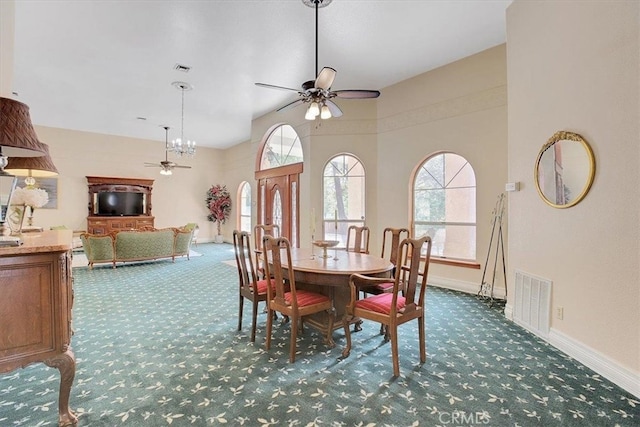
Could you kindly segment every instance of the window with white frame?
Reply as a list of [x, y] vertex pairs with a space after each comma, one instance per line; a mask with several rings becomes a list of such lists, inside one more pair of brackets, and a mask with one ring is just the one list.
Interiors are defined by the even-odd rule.
[[427, 158], [416, 171], [413, 183], [413, 215], [412, 222], [413, 226], [412, 235], [418, 237], [428, 234], [432, 239], [432, 256], [465, 260], [476, 260], [476, 183], [474, 170], [467, 160], [462, 156], [449, 152], [440, 152]]
[[239, 208], [238, 211], [239, 215], [238, 222], [238, 227], [241, 231], [252, 232], [251, 219], [251, 185], [247, 182], [243, 182], [240, 186], [238, 193], [239, 205], [238, 203]]
[[348, 228], [352, 225], [362, 226], [365, 222], [365, 173], [363, 165], [355, 156], [348, 154], [340, 154], [330, 159], [325, 166], [323, 177], [323, 216], [324, 240], [336, 240], [340, 242], [337, 247], [345, 248]]
[[275, 128], [268, 137], [262, 153], [260, 170], [265, 170], [295, 163], [299, 163], [303, 162], [303, 153], [301, 143], [298, 135], [293, 127], [285, 124]]

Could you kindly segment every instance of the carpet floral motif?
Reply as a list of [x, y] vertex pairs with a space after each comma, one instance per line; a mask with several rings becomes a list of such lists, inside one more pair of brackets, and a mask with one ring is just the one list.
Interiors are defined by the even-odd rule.
[[[271, 351], [264, 350], [265, 314], [259, 314], [256, 344], [249, 342], [251, 315], [246, 306], [242, 332], [237, 331], [238, 301], [236, 268], [224, 262], [234, 258], [231, 245], [199, 244], [202, 257], [131, 264], [114, 270], [107, 266], [74, 269], [75, 300], [73, 349], [77, 358], [77, 370], [71, 396], [71, 406], [79, 416], [79, 426], [346, 426], [636, 426], [640, 421], [640, 400], [504, 318], [500, 305], [492, 307], [474, 296], [432, 287], [427, 290], [427, 363], [420, 366], [416, 327], [412, 323], [400, 327], [400, 377], [393, 379], [389, 346], [379, 334], [379, 325], [368, 322], [356, 333], [350, 358], [339, 360], [345, 334], [340, 330], [335, 331], [336, 348], [326, 348], [320, 335], [308, 327], [299, 339], [296, 363], [288, 364], [289, 330], [285, 323], [275, 327]], [[57, 426], [58, 372], [39, 363], [0, 376], [0, 426]]]

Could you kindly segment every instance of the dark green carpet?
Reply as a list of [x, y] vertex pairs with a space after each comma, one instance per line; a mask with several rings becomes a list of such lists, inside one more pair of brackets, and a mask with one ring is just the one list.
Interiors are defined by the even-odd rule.
[[[250, 308], [245, 307], [244, 331], [237, 333], [237, 269], [220, 261], [234, 259], [231, 245], [200, 244], [196, 249], [204, 255], [200, 257], [128, 265], [114, 270], [107, 266], [74, 269], [75, 295], [73, 348], [77, 358], [77, 370], [71, 397], [71, 407], [78, 413], [81, 426], [207, 426], [220, 424], [254, 426], [538, 426], [637, 426], [640, 421], [640, 401], [504, 318], [499, 307], [490, 308], [476, 297], [432, 287], [428, 289], [427, 363], [420, 367], [415, 324], [401, 326], [400, 353], [401, 377], [393, 380], [389, 346], [378, 336], [379, 325], [366, 322], [362, 331], [353, 335], [355, 345], [348, 360], [338, 361], [344, 340], [340, 330], [334, 334], [338, 347], [327, 350], [318, 334], [308, 327], [299, 342], [299, 353], [295, 364], [288, 364], [288, 325], [275, 327], [271, 352], [264, 351], [265, 314], [260, 314], [256, 344], [249, 343]], [[0, 426], [56, 426], [59, 372], [40, 363], [0, 376]]]

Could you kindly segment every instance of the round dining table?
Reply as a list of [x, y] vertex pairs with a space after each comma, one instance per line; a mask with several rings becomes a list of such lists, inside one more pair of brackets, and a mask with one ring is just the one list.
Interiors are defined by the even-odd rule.
[[[374, 255], [340, 250], [329, 250], [325, 259], [322, 250], [307, 248], [291, 248], [292, 266], [297, 287], [311, 289], [329, 296], [332, 301], [333, 307], [332, 314], [320, 314], [305, 318], [305, 324], [309, 324], [319, 330], [326, 336], [330, 324], [334, 330], [342, 327], [342, 319], [347, 304], [350, 300], [350, 293], [349, 280], [351, 275], [356, 273], [373, 277], [389, 277], [394, 265], [389, 261]], [[336, 345], [330, 337], [328, 345], [332, 347]], [[283, 259], [283, 267], [287, 267]], [[327, 318], [332, 315], [332, 319]]]

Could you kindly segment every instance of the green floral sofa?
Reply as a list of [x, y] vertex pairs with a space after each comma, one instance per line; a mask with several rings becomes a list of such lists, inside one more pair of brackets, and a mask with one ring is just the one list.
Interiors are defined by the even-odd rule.
[[175, 257], [186, 256], [189, 260], [189, 252], [192, 239], [193, 231], [182, 228], [167, 228], [163, 229], [148, 229], [120, 231], [104, 235], [84, 233], [80, 236], [90, 269], [96, 263], [112, 263], [115, 269], [117, 262], [152, 260], [163, 258], [170, 258], [175, 262]]

